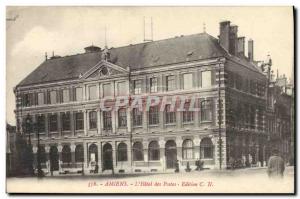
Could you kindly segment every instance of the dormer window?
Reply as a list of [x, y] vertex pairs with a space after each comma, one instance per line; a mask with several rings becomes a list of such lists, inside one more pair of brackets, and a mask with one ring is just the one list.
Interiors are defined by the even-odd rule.
[[105, 67], [103, 67], [101, 71], [101, 75], [107, 75], [108, 73], [108, 69]]

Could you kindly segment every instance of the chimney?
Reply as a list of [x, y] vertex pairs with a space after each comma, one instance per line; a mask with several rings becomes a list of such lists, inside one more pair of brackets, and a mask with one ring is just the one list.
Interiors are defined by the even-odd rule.
[[229, 52], [229, 43], [230, 27], [230, 21], [222, 21], [224, 22], [220, 22], [220, 29], [219, 42], [222, 47]]
[[233, 55], [237, 55], [237, 38], [238, 26], [234, 25], [232, 26], [230, 26], [229, 44], [229, 53], [231, 53]]
[[253, 41], [254, 40], [250, 39], [248, 41], [248, 58], [250, 62], [253, 62], [254, 58], [253, 60], [254, 56]]
[[240, 57], [244, 57], [245, 55], [245, 37], [238, 37], [237, 40], [237, 55]]

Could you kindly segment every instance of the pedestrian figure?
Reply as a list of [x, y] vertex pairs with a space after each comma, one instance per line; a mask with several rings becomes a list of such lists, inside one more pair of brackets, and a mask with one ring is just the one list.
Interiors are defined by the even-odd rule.
[[279, 155], [279, 151], [276, 149], [274, 149], [272, 155], [269, 159], [268, 164], [268, 168], [267, 173], [268, 171], [268, 176], [271, 178], [277, 177], [281, 178], [283, 177], [283, 173], [285, 169], [285, 165], [284, 161]]
[[232, 170], [234, 170], [235, 166], [235, 161], [233, 157], [230, 157], [229, 161], [231, 169]]
[[179, 171], [179, 162], [180, 161], [176, 160], [175, 167], [175, 173], [178, 173]]

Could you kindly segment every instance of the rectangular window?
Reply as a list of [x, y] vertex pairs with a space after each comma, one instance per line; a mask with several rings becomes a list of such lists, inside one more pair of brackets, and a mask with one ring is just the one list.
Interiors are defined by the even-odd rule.
[[57, 114], [50, 114], [49, 117], [49, 128], [50, 132], [54, 132], [57, 131], [58, 127], [57, 126]]
[[103, 84], [103, 97], [113, 96], [112, 95], [113, 93], [111, 88], [111, 84]]
[[212, 105], [211, 100], [204, 100], [206, 101], [202, 101], [201, 104], [201, 121], [212, 121]]
[[195, 121], [194, 120], [194, 112], [189, 110], [190, 108], [190, 104], [191, 103], [187, 102], [184, 104], [183, 119], [183, 123], [187, 123]]
[[201, 72], [201, 85], [203, 88], [210, 87], [212, 84], [212, 80], [211, 71], [205, 71]]
[[175, 76], [173, 75], [169, 76], [167, 76], [166, 79], [166, 87], [167, 91], [171, 91], [175, 90]]
[[63, 95], [63, 103], [69, 102], [70, 100], [70, 96], [69, 89], [64, 89], [62, 93]]
[[52, 104], [56, 104], [57, 102], [57, 91], [50, 91], [50, 103]]
[[141, 91], [142, 87], [142, 80], [134, 80], [134, 94], [141, 94], [142, 93], [142, 89]]
[[112, 128], [111, 111], [103, 111], [103, 126], [104, 130], [111, 130]]
[[75, 129], [78, 130], [83, 130], [84, 126], [84, 119], [83, 112], [77, 112], [75, 115]]
[[149, 110], [149, 125], [155, 125], [159, 123], [159, 107], [157, 106], [152, 106], [154, 107], [150, 107]]
[[38, 130], [39, 133], [42, 133], [46, 131], [45, 126], [45, 115], [39, 115], [38, 117], [37, 115]]
[[118, 111], [118, 126], [121, 127], [126, 127], [127, 125], [127, 116], [126, 109], [124, 108], [120, 108]]
[[38, 105], [44, 105], [44, 101], [45, 97], [44, 99], [44, 93], [38, 93]]
[[24, 107], [26, 107], [30, 106], [29, 101], [29, 94], [23, 94], [22, 99], [22, 103]]
[[142, 114], [141, 110], [140, 112], [138, 108], [134, 108], [132, 111], [133, 121], [133, 126], [142, 126]]
[[157, 78], [155, 77], [151, 78], [150, 79], [150, 92], [153, 93], [157, 92], [157, 84], [158, 86], [157, 82]]
[[65, 113], [64, 111], [63, 113], [61, 113], [62, 126], [62, 130], [65, 131], [70, 131], [70, 113], [68, 112]]
[[83, 99], [83, 88], [79, 87], [75, 89], [75, 97], [76, 97], [75, 101], [82, 101]]
[[183, 88], [184, 90], [188, 90], [193, 88], [193, 76], [190, 72], [189, 74], [183, 74]]
[[90, 112], [89, 113], [89, 129], [96, 129], [97, 127], [97, 112], [96, 111], [92, 111]]
[[94, 86], [90, 86], [88, 87], [89, 93], [89, 100], [93, 100], [97, 99], [97, 90], [95, 84]]
[[126, 82], [120, 82], [117, 84], [117, 88], [118, 90], [117, 89], [118, 96], [126, 96], [127, 94]]
[[166, 118], [165, 123], [167, 124], [171, 124], [176, 122], [176, 114], [175, 109], [173, 110], [171, 110], [171, 104], [170, 106], [169, 104], [165, 106], [165, 120]]

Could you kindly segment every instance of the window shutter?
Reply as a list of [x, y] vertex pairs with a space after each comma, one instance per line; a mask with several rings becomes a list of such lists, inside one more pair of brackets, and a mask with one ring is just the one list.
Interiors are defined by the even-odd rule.
[[220, 109], [216, 110], [215, 101], [213, 98], [211, 98], [209, 99], [211, 103], [212, 115], [212, 123], [215, 125], [219, 125], [217, 124], [216, 123], [216, 115], [218, 115], [216, 111], [217, 111]]
[[200, 70], [198, 73], [199, 81], [198, 79], [199, 83], [199, 87], [202, 87], [202, 72]]
[[34, 105], [38, 105], [38, 93], [36, 92], [37, 93], [33, 93], [33, 97], [34, 97], [33, 103]]
[[63, 89], [62, 89], [60, 90], [59, 91], [60, 101], [58, 102], [62, 103], [63, 101]]
[[[215, 85], [216, 83], [216, 71], [214, 70], [211, 71], [211, 76], [212, 80], [211, 81], [212, 85]], [[220, 79], [218, 78], [222, 79], [220, 77], [217, 78]], [[219, 75], [219, 73], [217, 74]]]
[[59, 103], [60, 101], [60, 96], [59, 91], [61, 90], [56, 90], [56, 103]]
[[50, 95], [50, 91], [48, 91], [50, 90], [46, 91], [47, 98], [47, 102], [46, 100], [47, 104], [51, 104]]
[[69, 101], [73, 101], [73, 88], [69, 88]]
[[42, 92], [44, 93], [44, 104], [47, 104], [47, 91]]
[[163, 74], [161, 79], [162, 81], [160, 85], [161, 85], [161, 91], [167, 91], [167, 87], [166, 76], [164, 75]]
[[74, 86], [72, 89], [72, 101], [76, 101], [76, 88]]

